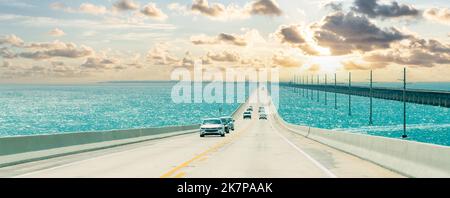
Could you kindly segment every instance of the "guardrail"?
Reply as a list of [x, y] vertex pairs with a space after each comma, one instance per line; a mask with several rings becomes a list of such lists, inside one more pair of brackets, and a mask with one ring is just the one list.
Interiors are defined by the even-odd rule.
[[[0, 138], [0, 167], [4, 167], [18, 164], [57, 157], [109, 148], [158, 139], [199, 132], [198, 131], [199, 125], [191, 125], [187, 126], [178, 126], [155, 128], [120, 130], [111, 131], [91, 132], [63, 133], [59, 134], [39, 135], [8, 137]], [[243, 103], [232, 113], [233, 118], [242, 111]]]
[[273, 117], [281, 126], [292, 132], [297, 133], [311, 139], [342, 151], [372, 162], [389, 169], [410, 177], [450, 177], [450, 147], [424, 143], [403, 140], [355, 133], [329, 130], [291, 124], [283, 120], [279, 115], [277, 111], [273, 105], [274, 112]]

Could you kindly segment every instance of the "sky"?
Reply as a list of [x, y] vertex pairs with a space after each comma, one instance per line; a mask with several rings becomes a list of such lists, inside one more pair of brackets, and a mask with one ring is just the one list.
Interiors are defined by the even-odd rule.
[[159, 0], [154, 1], [142, 0], [73, 0], [69, 1], [55, 0], [0, 0], [0, 83], [87, 83], [103, 81], [138, 80], [170, 80], [171, 72], [176, 68], [192, 68], [194, 61], [201, 61], [207, 68], [279, 68], [281, 80], [289, 81], [293, 75], [304, 76], [320, 76], [337, 74], [338, 80], [345, 81], [350, 71], [355, 81], [367, 81], [369, 71], [373, 69], [375, 81], [396, 82], [402, 77], [403, 66], [407, 68], [408, 80], [422, 82], [450, 82], [450, 5], [447, 0], [343, 0], [339, 1], [321, 0], [246, 0], [242, 1], [208, 0], [179, 1]]

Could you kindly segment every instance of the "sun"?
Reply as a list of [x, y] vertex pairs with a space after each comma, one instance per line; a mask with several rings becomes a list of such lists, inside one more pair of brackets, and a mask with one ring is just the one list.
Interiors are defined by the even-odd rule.
[[331, 72], [335, 72], [342, 67], [342, 62], [344, 59], [343, 57], [335, 56], [313, 56], [315, 57], [310, 57], [308, 63], [309, 61], [310, 65], [320, 65], [320, 72], [326, 72], [324, 73]]

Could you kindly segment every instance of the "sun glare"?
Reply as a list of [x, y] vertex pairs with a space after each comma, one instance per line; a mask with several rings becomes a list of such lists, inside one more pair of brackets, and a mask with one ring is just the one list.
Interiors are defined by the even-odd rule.
[[341, 68], [343, 59], [342, 57], [334, 56], [313, 56], [315, 57], [310, 57], [309, 61], [310, 65], [320, 65], [320, 72], [334, 72]]

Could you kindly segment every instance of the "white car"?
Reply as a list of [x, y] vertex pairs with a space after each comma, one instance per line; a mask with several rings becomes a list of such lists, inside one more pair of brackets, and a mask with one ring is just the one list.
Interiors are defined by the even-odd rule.
[[204, 119], [200, 127], [200, 137], [204, 137], [206, 135], [219, 135], [223, 137], [225, 137], [225, 129], [224, 124], [223, 124], [221, 119], [217, 118], [212, 118], [208, 119]]

